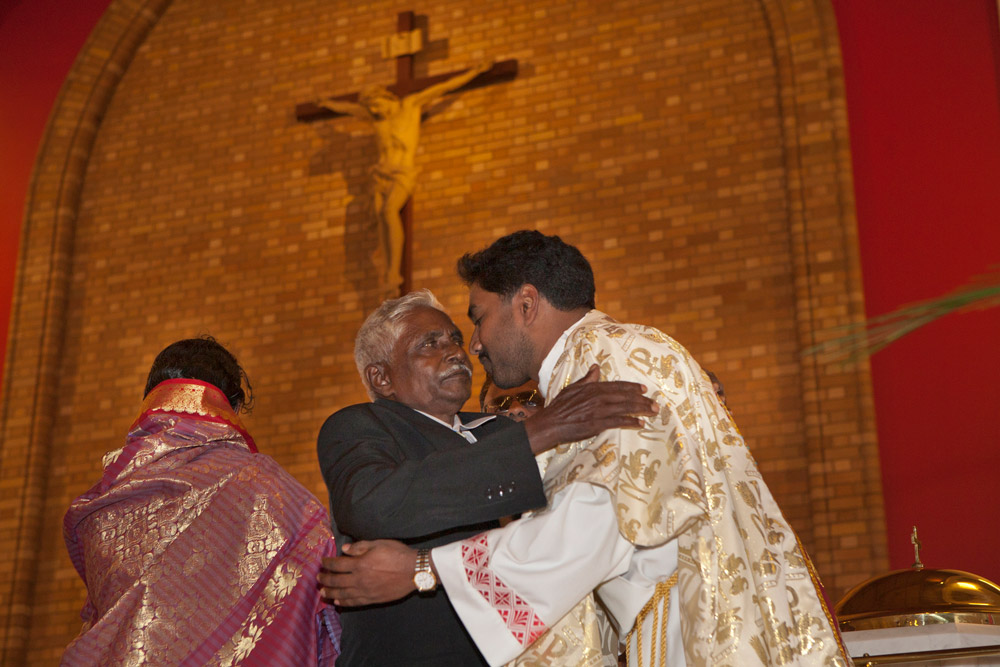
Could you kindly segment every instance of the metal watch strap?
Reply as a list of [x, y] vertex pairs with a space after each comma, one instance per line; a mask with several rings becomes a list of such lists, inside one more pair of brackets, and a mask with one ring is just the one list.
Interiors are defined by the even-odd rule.
[[418, 549], [414, 575], [414, 582], [419, 592], [426, 592], [434, 589], [438, 583], [431, 567], [430, 554], [430, 549]]

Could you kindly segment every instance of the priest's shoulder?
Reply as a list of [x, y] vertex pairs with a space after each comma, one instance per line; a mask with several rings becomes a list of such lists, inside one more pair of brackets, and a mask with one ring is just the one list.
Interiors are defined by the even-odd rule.
[[608, 316], [589, 322], [572, 333], [571, 341], [578, 343], [584, 341], [614, 345], [620, 347], [627, 344], [630, 348], [635, 343], [636, 339], [656, 344], [664, 344], [678, 352], [687, 353], [686, 349], [680, 343], [670, 336], [657, 328], [645, 324], [619, 322]]

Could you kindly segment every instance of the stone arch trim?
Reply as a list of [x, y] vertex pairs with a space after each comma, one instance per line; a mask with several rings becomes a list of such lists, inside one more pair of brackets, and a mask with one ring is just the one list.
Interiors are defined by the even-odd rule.
[[117, 86], [136, 53], [168, 6], [171, 0], [118, 0], [112, 2], [82, 49], [59, 94], [40, 145], [26, 201], [14, 294], [0, 418], [0, 484], [4, 490], [0, 549], [12, 556], [0, 563], [0, 664], [19, 664], [23, 662], [30, 625], [30, 612], [39, 548], [53, 422], [58, 410], [57, 390], [68, 292], [73, 260], [74, 231], [82, 186], [97, 132]]
[[[775, 62], [786, 166], [790, 249], [795, 280], [796, 317], [800, 351], [817, 344], [831, 327], [863, 323], [865, 314], [842, 65], [835, 19], [831, 1], [757, 0], [769, 28]], [[837, 595], [874, 573], [888, 567], [883, 497], [869, 365], [867, 361], [853, 365], [820, 362], [815, 356], [800, 356], [799, 370], [806, 438], [804, 454], [808, 459], [811, 524], [809, 531], [818, 567], [826, 576], [832, 594]], [[847, 405], [834, 416], [830, 399], [848, 398]], [[837, 536], [848, 532], [853, 537], [844, 541]]]

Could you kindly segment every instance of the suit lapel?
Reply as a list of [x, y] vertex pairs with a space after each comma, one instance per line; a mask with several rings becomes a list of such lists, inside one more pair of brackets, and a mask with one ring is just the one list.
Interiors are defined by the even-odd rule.
[[[390, 399], [378, 398], [375, 403], [391, 411], [415, 430], [429, 448], [439, 451], [452, 449], [458, 446], [466, 446], [470, 444], [462, 435], [403, 404]], [[472, 431], [477, 439], [510, 425], [506, 418], [498, 416], [486, 422]], [[464, 424], [488, 415], [484, 413], [472, 412], [459, 412], [459, 419]]]
[[401, 403], [390, 399], [378, 398], [375, 402], [390, 411], [408, 424], [422, 439], [428, 448], [438, 451], [445, 451], [470, 444], [460, 434]]

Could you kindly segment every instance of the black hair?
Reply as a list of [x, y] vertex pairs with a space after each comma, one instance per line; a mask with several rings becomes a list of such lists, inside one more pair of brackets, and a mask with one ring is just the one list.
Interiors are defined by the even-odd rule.
[[709, 378], [711, 383], [717, 386], [716, 393], [724, 405], [726, 405], [726, 396], [724, 387], [722, 383], [712, 371], [706, 370], [704, 371]]
[[250, 412], [253, 403], [252, 390], [248, 376], [240, 365], [235, 356], [210, 336], [206, 335], [198, 338], [180, 340], [168, 346], [157, 355], [150, 370], [145, 388], [144, 397], [158, 384], [169, 379], [196, 379], [213, 385], [223, 392], [232, 407], [236, 411]]
[[496, 293], [507, 301], [523, 284], [532, 284], [557, 310], [568, 311], [585, 307], [591, 309], [595, 307], [595, 286], [592, 268], [587, 260], [578, 249], [564, 242], [557, 236], [547, 236], [536, 230], [522, 230], [500, 238], [488, 247], [473, 254], [466, 254], [459, 259], [457, 268], [459, 276], [468, 285], [477, 285], [486, 291]]

